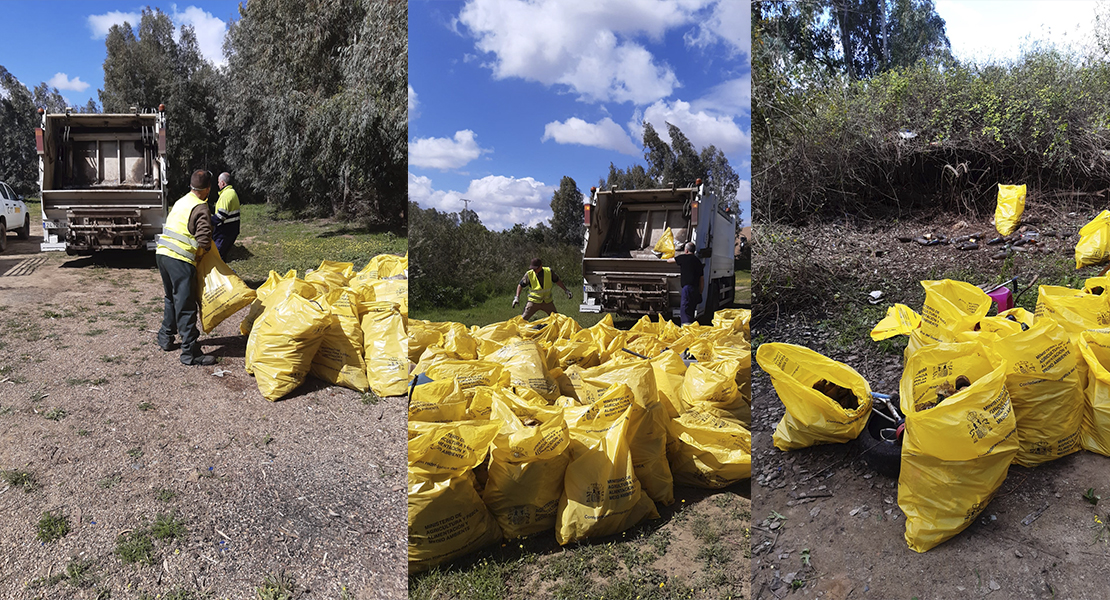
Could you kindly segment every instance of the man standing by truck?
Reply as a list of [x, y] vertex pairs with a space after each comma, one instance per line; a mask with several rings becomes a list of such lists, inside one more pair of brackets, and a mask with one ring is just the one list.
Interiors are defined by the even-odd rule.
[[572, 294], [565, 286], [557, 274], [547, 267], [543, 267], [541, 259], [535, 257], [531, 262], [530, 268], [518, 284], [512, 306], [515, 308], [519, 302], [519, 297], [523, 288], [527, 285], [529, 289], [528, 299], [522, 314], [524, 319], [528, 320], [537, 312], [542, 310], [549, 315], [557, 312], [553, 299], [552, 292], [554, 285], [558, 285], [565, 292], [568, 299], [572, 298]]
[[684, 248], [684, 253], [675, 256], [666, 262], [678, 264], [680, 271], [681, 294], [680, 299], [680, 321], [684, 325], [694, 322], [694, 315], [696, 307], [701, 301], [701, 292], [704, 282], [704, 265], [695, 254], [696, 245], [689, 241]]
[[186, 365], [212, 365], [216, 363], [216, 357], [202, 354], [197, 326], [198, 309], [197, 305], [196, 272], [197, 261], [211, 245], [211, 223], [207, 200], [210, 189], [211, 173], [197, 169], [192, 175], [190, 183], [191, 191], [176, 202], [167, 216], [163, 232], [157, 239], [156, 261], [164, 286], [164, 317], [157, 339], [158, 346], [167, 351], [173, 350], [174, 335], [181, 335], [181, 362]]
[[214, 232], [212, 238], [221, 257], [226, 261], [237, 237], [240, 232], [240, 203], [236, 192], [233, 188], [230, 173], [224, 172], [218, 176], [218, 184], [220, 191], [212, 221]]

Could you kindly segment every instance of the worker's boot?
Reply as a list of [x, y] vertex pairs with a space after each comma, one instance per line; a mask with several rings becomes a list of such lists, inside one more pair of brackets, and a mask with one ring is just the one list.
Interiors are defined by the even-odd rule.
[[201, 350], [200, 343], [193, 345], [191, 348], [181, 354], [180, 360], [182, 364], [189, 365], [211, 366], [217, 362], [217, 358], [213, 356], [204, 354]]

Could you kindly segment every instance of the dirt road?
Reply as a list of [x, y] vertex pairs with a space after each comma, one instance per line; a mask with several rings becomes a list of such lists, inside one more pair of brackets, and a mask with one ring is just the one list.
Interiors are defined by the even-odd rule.
[[[93, 259], [38, 253], [39, 237], [11, 242], [0, 258], [0, 471], [0, 598], [147, 598], [176, 593], [177, 597], [254, 598], [257, 587], [286, 585], [315, 598], [405, 598], [405, 399], [365, 399], [360, 393], [311, 380], [292, 395], [274, 404], [263, 399], [242, 365], [246, 339], [238, 334], [239, 314], [201, 338], [205, 351], [221, 358], [215, 367], [183, 367], [175, 352], [164, 352], [153, 342], [162, 314], [162, 287], [151, 253]], [[69, 532], [56, 541], [40, 542], [38, 525], [45, 512], [66, 518]]]

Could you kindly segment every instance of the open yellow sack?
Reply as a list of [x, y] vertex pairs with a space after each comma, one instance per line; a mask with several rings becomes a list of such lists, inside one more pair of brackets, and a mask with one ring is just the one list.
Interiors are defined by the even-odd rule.
[[368, 389], [364, 351], [363, 333], [360, 325], [359, 302], [357, 296], [352, 290], [340, 288], [328, 293], [321, 302], [335, 317], [331, 322], [325, 332], [319, 348], [312, 361], [311, 374], [322, 380], [362, 392]]
[[199, 291], [198, 320], [204, 333], [212, 332], [220, 323], [254, 301], [257, 293], [243, 282], [243, 281], [221, 258], [214, 246], [204, 253], [197, 265], [197, 288]]
[[[871, 390], [866, 380], [849, 366], [826, 357], [810, 349], [795, 345], [782, 343], [764, 343], [757, 350], [757, 362], [770, 377], [777, 393], [786, 410], [773, 435], [774, 444], [778, 449], [788, 451], [825, 443], [844, 443], [855, 439], [865, 426], [872, 406]], [[823, 380], [849, 390], [857, 405], [846, 408], [813, 386]]]
[[737, 421], [716, 416], [696, 410], [689, 410], [670, 422], [671, 441], [668, 445], [668, 457], [672, 466], [672, 472], [676, 483], [701, 488], [718, 489], [751, 477], [751, 432]]
[[1005, 236], [1012, 234], [1018, 227], [1025, 207], [1026, 191], [1026, 184], [1014, 185], [998, 184], [998, 192], [995, 216], [995, 223], [996, 229], [1000, 235]]
[[888, 308], [886, 316], [878, 322], [870, 332], [871, 340], [878, 341], [886, 339], [899, 335], [908, 335], [921, 326], [922, 320], [921, 316], [906, 305], [900, 304], [895, 304]]
[[487, 481], [482, 497], [490, 511], [496, 518], [506, 538], [518, 538], [554, 528], [566, 469], [570, 461], [569, 449], [570, 437], [562, 408], [537, 406], [528, 403], [505, 390], [499, 390], [493, 398], [491, 420], [500, 424], [501, 428], [493, 443]]
[[926, 338], [939, 342], [954, 342], [959, 332], [972, 330], [981, 319], [986, 316], [992, 305], [992, 300], [983, 290], [967, 282], [951, 280], [920, 281], [925, 290], [926, 295], [921, 316], [922, 320], [920, 331]]
[[1079, 350], [1087, 368], [1087, 385], [1085, 391], [1086, 404], [1081, 429], [1081, 444], [1084, 449], [1110, 457], [1110, 369], [1110, 330], [1083, 331], [1079, 336]]
[[1110, 295], [1096, 295], [1065, 287], [1040, 285], [1035, 311], [1035, 319], [1046, 317], [1053, 319], [1066, 330], [1074, 342], [1078, 342], [1078, 336], [1083, 330], [1104, 328], [1110, 325]]
[[[900, 383], [901, 409], [906, 418], [898, 490], [898, 505], [906, 516], [905, 540], [915, 552], [924, 552], [949, 539], [971, 524], [987, 505], [1003, 482], [1019, 446], [1015, 419], [1005, 381], [1008, 366], [1004, 359], [979, 342], [934, 344], [920, 349], [908, 359]], [[959, 376], [966, 376], [972, 384], [936, 404], [938, 387], [953, 386]]]
[[675, 256], [675, 241], [671, 228], [667, 227], [658, 241], [653, 248], [654, 252], [659, 253], [662, 260], [669, 260]]
[[498, 431], [499, 424], [488, 421], [464, 421], [444, 424], [410, 423], [408, 449], [409, 462], [408, 473], [408, 552], [410, 573], [422, 571], [500, 540], [502, 532], [477, 493], [472, 469], [484, 461], [491, 443]]
[[308, 300], [297, 294], [293, 294], [265, 312], [259, 320], [255, 322], [248, 341], [248, 353], [252, 370], [261, 393], [266, 400], [275, 401], [288, 394], [301, 385], [309, 373], [314, 357], [334, 316], [316, 302]]
[[402, 315], [408, 316], [408, 281], [404, 279], [374, 280], [363, 286], [357, 287], [353, 278], [351, 286], [361, 293], [365, 301], [392, 302], [397, 304]]
[[1083, 371], [1079, 368], [1083, 358], [1065, 330], [1050, 318], [1039, 318], [1031, 328], [1005, 337], [991, 346], [1008, 364], [1005, 385], [1010, 394], [1017, 426], [1019, 448], [1014, 463], [1030, 468], [1080, 450], [1080, 430], [1086, 406]]
[[616, 534], [633, 527], [645, 518], [659, 518], [653, 501], [642, 491], [639, 480], [635, 477], [628, 437], [633, 398], [627, 386], [620, 384], [613, 387], [592, 405], [565, 409], [571, 438], [571, 461], [566, 470], [564, 482], [564, 491], [559, 504], [556, 540], [561, 545], [588, 538]]
[[361, 323], [367, 379], [370, 389], [380, 397], [405, 395], [409, 376], [409, 365], [407, 345], [408, 339], [405, 329], [403, 316], [399, 313], [395, 304], [390, 302], [374, 302], [362, 304], [366, 311], [362, 316]]
[[1076, 269], [1089, 266], [1100, 264], [1110, 257], [1110, 210], [1104, 210], [1091, 221], [1082, 227], [1079, 231], [1079, 240], [1075, 248]]

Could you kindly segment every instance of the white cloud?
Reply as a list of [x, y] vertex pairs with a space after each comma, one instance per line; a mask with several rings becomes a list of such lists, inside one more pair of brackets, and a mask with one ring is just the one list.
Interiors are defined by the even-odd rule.
[[1022, 47], [1036, 40], [1050, 40], [1059, 44], [1080, 44], [1090, 39], [1095, 23], [1094, 15], [1097, 2], [1076, 0], [1065, 2], [1042, 0], [1005, 3], [1003, 11], [994, 3], [960, 2], [949, 0], [937, 0], [936, 11], [944, 20], [952, 52], [957, 59], [963, 60], [995, 61], [1015, 59], [1021, 54]]
[[634, 144], [625, 130], [608, 117], [597, 123], [590, 123], [578, 118], [571, 118], [563, 122], [556, 121], [546, 124], [542, 142], [551, 139], [560, 144], [576, 144], [616, 151], [621, 153], [635, 156], [641, 154], [641, 148]]
[[640, 120], [650, 122], [663, 140], [670, 144], [670, 138], [666, 126], [668, 122], [678, 127], [698, 150], [712, 144], [727, 155], [738, 156], [750, 156], [751, 142], [750, 133], [743, 130], [732, 116], [715, 114], [714, 112], [693, 110], [690, 103], [679, 100], [672, 103], [658, 102], [645, 109], [641, 119], [635, 115], [629, 129], [640, 130]]
[[81, 92], [85, 91], [90, 86], [87, 82], [81, 81], [80, 77], [75, 77], [71, 79], [64, 73], [59, 72], [46, 82], [48, 86], [62, 90]]
[[698, 47], [705, 47], [721, 41], [733, 55], [745, 55], [750, 61], [751, 31], [750, 26], [751, 22], [750, 3], [732, 0], [721, 0], [712, 6], [710, 14], [707, 18], [699, 21], [698, 26], [684, 37], [687, 44]]
[[193, 27], [201, 55], [207, 60], [217, 66], [222, 66], [228, 63], [223, 53], [223, 45], [227, 30], [227, 23], [204, 10], [194, 6], [190, 6], [179, 12], [177, 6], [173, 5], [172, 19], [178, 26], [178, 37], [180, 33], [180, 26], [189, 25]]
[[481, 148], [476, 144], [474, 131], [469, 130], [460, 130], [455, 133], [454, 138], [418, 138], [412, 141], [409, 146], [409, 161], [413, 166], [439, 169], [442, 170], [457, 169], [467, 164], [489, 150]]
[[750, 72], [741, 77], [720, 83], [708, 90], [703, 97], [691, 102], [691, 109], [697, 111], [709, 111], [721, 114], [738, 115], [750, 113], [751, 107], [751, 81]]
[[556, 0], [470, 0], [460, 13], [459, 20], [476, 39], [476, 47], [494, 56], [490, 66], [498, 79], [517, 77], [550, 85], [565, 85], [586, 100], [628, 102], [645, 105], [670, 95], [680, 84], [671, 67], [659, 61], [635, 39], [643, 36], [658, 42], [667, 30], [692, 22], [697, 11], [709, 3], [705, 0], [615, 0], [599, 3]]
[[106, 37], [112, 25], [121, 25], [125, 22], [129, 23], [134, 29], [138, 27], [141, 17], [141, 13], [137, 12], [131, 12], [112, 11], [99, 15], [89, 15], [87, 18], [87, 23], [92, 33], [92, 39], [102, 39]]
[[418, 116], [418, 109], [419, 103], [417, 94], [412, 86], [408, 84], [408, 99], [407, 103], [408, 121], [411, 122]]
[[471, 210], [476, 212], [484, 225], [492, 230], [507, 229], [518, 223], [533, 226], [549, 220], [552, 216], [549, 206], [551, 197], [558, 187], [549, 186], [530, 177], [518, 178], [499, 176], [489, 176], [471, 181], [466, 192], [436, 190], [428, 177], [414, 175], [409, 172], [409, 198], [424, 208], [433, 208], [448, 213], [461, 211], [465, 206], [461, 199], [467, 199]]
[[741, 212], [741, 219], [746, 224], [751, 224], [751, 181], [742, 179], [738, 188], [737, 197]]

